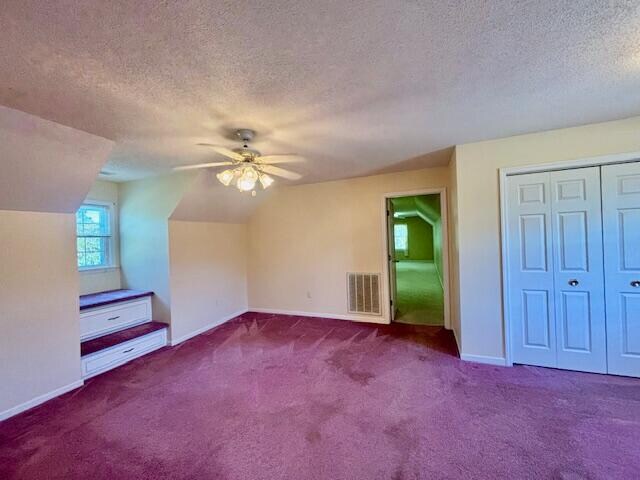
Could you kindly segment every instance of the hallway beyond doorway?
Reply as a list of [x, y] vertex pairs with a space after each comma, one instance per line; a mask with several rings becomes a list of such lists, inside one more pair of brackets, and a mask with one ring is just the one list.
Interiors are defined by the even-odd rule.
[[443, 291], [435, 264], [431, 261], [409, 260], [401, 260], [396, 263], [397, 277], [397, 311], [395, 322], [401, 323], [427, 325], [444, 325], [444, 310]]
[[391, 304], [390, 321], [408, 324], [442, 326], [449, 329], [447, 293], [448, 264], [447, 241], [446, 197], [443, 190], [433, 190], [402, 195], [386, 196], [387, 259], [389, 282], [389, 293]]

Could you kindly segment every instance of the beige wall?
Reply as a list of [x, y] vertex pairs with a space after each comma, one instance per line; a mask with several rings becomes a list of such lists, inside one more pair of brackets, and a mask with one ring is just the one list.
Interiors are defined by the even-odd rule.
[[171, 220], [169, 227], [172, 343], [176, 343], [221, 323], [247, 310], [247, 224], [240, 224], [176, 221]]
[[216, 177], [217, 170], [213, 169], [204, 169], [192, 172], [196, 175], [188, 189], [171, 215], [171, 220], [223, 223], [247, 223], [250, 216], [263, 201], [269, 196], [271, 189], [265, 191], [260, 188], [256, 197], [252, 197], [249, 193], [240, 194], [236, 188], [231, 188], [223, 186]]
[[75, 254], [75, 215], [70, 214], [0, 211], [0, 352], [0, 418], [4, 411], [40, 396], [69, 385], [80, 380], [80, 355], [78, 289], [78, 279]]
[[112, 236], [113, 234], [114, 253], [114, 268], [93, 270], [87, 270], [79, 272], [80, 290], [80, 295], [97, 292], [118, 289], [121, 287], [121, 283], [119, 263], [119, 221], [118, 184], [113, 182], [96, 180], [83, 203], [94, 201], [104, 202], [112, 204], [114, 216]]
[[[448, 186], [449, 168], [442, 167], [306, 185], [277, 188], [258, 208], [249, 223], [249, 304], [251, 308], [296, 312], [314, 313], [353, 318], [347, 311], [346, 272], [368, 272], [383, 273], [385, 241], [383, 223], [383, 194]], [[382, 317], [359, 317], [371, 321], [386, 322]], [[388, 301], [382, 299], [385, 310], [384, 318], [388, 318]], [[383, 278], [383, 285], [388, 286], [388, 282]]]
[[169, 249], [168, 219], [193, 179], [192, 174], [174, 174], [121, 184], [119, 189], [120, 211], [120, 252], [122, 279], [122, 286], [129, 288], [154, 291], [152, 302], [154, 320], [170, 323]]
[[457, 176], [457, 236], [459, 244], [460, 305], [462, 340], [463, 354], [493, 357], [504, 357], [504, 346], [502, 304], [500, 237], [499, 184], [498, 168], [550, 163], [606, 155], [640, 151], [640, 116], [625, 120], [590, 125], [458, 146], [456, 150], [456, 158], [452, 168]]

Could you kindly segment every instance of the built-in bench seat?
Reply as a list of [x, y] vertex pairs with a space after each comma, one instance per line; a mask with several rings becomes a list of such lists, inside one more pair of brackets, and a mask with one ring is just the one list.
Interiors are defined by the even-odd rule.
[[79, 296], [80, 311], [88, 309], [136, 299], [153, 295], [152, 291], [125, 289], [116, 289], [118, 290], [113, 290], [89, 294]]
[[89, 378], [109, 370], [164, 346], [167, 344], [167, 324], [159, 322], [152, 321], [151, 298], [154, 292], [122, 289], [80, 296], [81, 365], [83, 378]]
[[114, 368], [153, 351], [163, 347], [167, 344], [167, 325], [159, 322], [149, 322], [90, 340], [81, 343], [81, 361], [83, 378], [89, 378]]
[[81, 356], [83, 357], [130, 341], [156, 331], [167, 328], [167, 324], [159, 322], [152, 321], [100, 337], [94, 339], [81, 342]]

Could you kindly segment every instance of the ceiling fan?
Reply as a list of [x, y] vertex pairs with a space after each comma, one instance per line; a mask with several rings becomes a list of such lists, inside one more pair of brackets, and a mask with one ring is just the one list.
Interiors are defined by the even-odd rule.
[[303, 177], [297, 173], [275, 166], [277, 164], [292, 163], [304, 161], [301, 157], [295, 154], [276, 154], [263, 156], [259, 151], [249, 147], [249, 143], [255, 136], [255, 131], [248, 129], [237, 129], [236, 134], [242, 142], [242, 147], [231, 149], [223, 146], [206, 143], [201, 143], [197, 145], [211, 147], [219, 154], [230, 159], [225, 161], [173, 167], [173, 170], [178, 171], [227, 166], [231, 167], [215, 175], [223, 185], [228, 186], [233, 182], [240, 191], [252, 191], [252, 196], [256, 194], [254, 188], [258, 181], [265, 190], [275, 181], [270, 175], [292, 180], [297, 180]]

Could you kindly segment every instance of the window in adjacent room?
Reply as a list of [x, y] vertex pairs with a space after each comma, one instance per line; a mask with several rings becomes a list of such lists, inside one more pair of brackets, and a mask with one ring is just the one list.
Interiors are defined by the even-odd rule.
[[81, 270], [96, 268], [107, 268], [113, 266], [113, 255], [112, 218], [112, 209], [111, 205], [91, 204], [87, 203], [82, 205], [76, 214], [77, 234], [77, 254], [78, 268]]
[[396, 252], [402, 252], [406, 257], [408, 254], [408, 228], [406, 224], [395, 224], [394, 227], [394, 244]]

